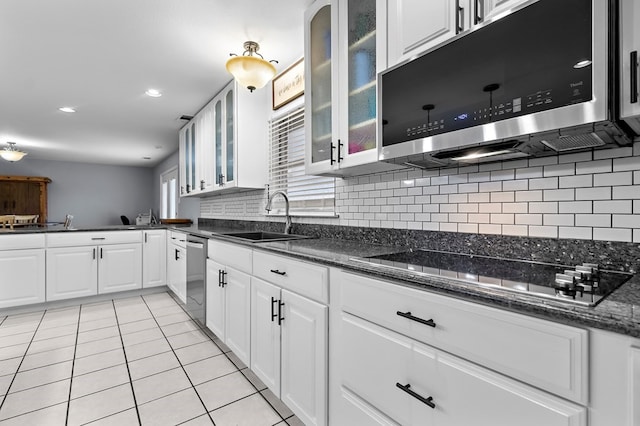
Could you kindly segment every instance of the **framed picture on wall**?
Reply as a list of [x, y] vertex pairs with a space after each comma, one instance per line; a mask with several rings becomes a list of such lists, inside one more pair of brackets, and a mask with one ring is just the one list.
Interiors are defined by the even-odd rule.
[[304, 58], [302, 58], [275, 77], [272, 82], [272, 88], [273, 110], [276, 110], [302, 95], [304, 92]]

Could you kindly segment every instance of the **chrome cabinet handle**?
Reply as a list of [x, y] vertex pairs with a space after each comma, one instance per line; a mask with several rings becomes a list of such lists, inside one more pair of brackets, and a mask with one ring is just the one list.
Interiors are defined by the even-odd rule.
[[464, 14], [464, 8], [460, 6], [460, 1], [458, 0], [456, 2], [456, 19], [455, 23], [456, 29], [456, 34], [458, 34], [464, 30], [464, 18], [463, 20]]
[[633, 50], [630, 54], [630, 103], [637, 103], [638, 101], [638, 52]]
[[107, 238], [103, 237], [92, 237], [94, 238], [90, 238], [95, 241], [98, 240], [104, 240]]
[[410, 311], [404, 313], [400, 311], [397, 311], [397, 315], [406, 318], [410, 320], [415, 321], [428, 326], [436, 328], [436, 324], [432, 319], [426, 320], [412, 315]]
[[435, 409], [435, 404], [433, 401], [433, 397], [429, 396], [428, 398], [425, 398], [414, 391], [410, 389], [410, 384], [403, 385], [398, 382], [397, 381], [396, 386], [397, 387], [410, 395], [415, 398], [427, 405], [433, 409]]
[[476, 25], [484, 21], [484, 0], [475, 0], [475, 4], [474, 23]]
[[270, 272], [283, 276], [286, 275], [286, 272], [277, 270], [278, 269], [271, 269]]

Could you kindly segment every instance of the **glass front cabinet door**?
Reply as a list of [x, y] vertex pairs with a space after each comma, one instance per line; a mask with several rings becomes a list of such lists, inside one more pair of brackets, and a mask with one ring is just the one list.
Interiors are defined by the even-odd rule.
[[386, 66], [386, 2], [382, 0], [317, 0], [305, 14], [306, 119], [307, 139], [306, 172], [312, 174], [345, 175], [381, 170], [393, 167], [377, 163], [377, 142], [376, 131], [377, 97], [376, 77]]
[[179, 160], [180, 164], [180, 195], [183, 196], [187, 195], [195, 191], [196, 185], [196, 138], [197, 128], [195, 120], [191, 120], [179, 133], [180, 152]]

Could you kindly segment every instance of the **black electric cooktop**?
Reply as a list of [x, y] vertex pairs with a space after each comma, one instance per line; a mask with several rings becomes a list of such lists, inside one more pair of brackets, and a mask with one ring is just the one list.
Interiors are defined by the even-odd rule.
[[427, 250], [417, 250], [355, 259], [383, 267], [398, 268], [422, 274], [445, 277], [484, 287], [490, 287], [583, 305], [594, 306], [609, 294], [633, 276], [627, 273], [600, 270], [596, 265], [591, 264], [587, 267], [579, 265], [562, 265], [496, 258], [476, 255], [469, 255]]

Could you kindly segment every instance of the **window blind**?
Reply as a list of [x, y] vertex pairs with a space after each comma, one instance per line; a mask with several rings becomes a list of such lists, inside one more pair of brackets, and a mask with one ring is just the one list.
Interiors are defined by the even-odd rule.
[[[272, 120], [270, 124], [269, 183], [267, 196], [278, 190], [285, 192], [289, 196], [291, 214], [302, 215], [335, 215], [335, 178], [306, 175], [304, 166], [305, 146], [304, 108], [300, 108], [282, 117]], [[285, 214], [285, 204], [282, 197], [275, 197], [270, 214]]]

